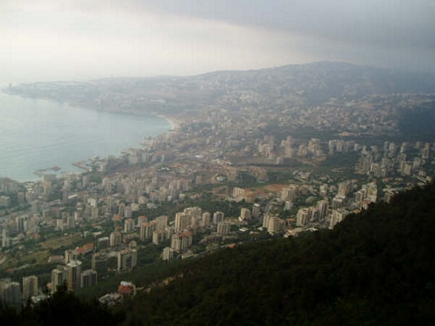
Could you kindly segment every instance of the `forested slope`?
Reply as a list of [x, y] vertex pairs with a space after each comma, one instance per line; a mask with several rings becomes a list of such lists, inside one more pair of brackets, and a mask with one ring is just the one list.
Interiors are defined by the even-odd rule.
[[0, 325], [77, 325], [81, 324], [104, 325], [431, 325], [435, 324], [435, 183], [422, 188], [417, 188], [395, 196], [391, 204], [379, 203], [357, 215], [350, 215], [333, 229], [303, 234], [299, 238], [277, 239], [244, 244], [180, 264], [168, 285], [154, 287], [151, 292], [141, 291], [137, 296], [114, 311], [99, 306], [94, 301], [86, 302], [65, 291], [58, 292], [51, 299], [36, 306], [18, 311], [0, 306]]
[[391, 204], [381, 203], [372, 206], [361, 214], [350, 216], [332, 231], [321, 231], [307, 234], [295, 239], [280, 239], [264, 242], [240, 245], [234, 249], [227, 249], [194, 262], [180, 272], [183, 276], [166, 286], [154, 290], [149, 294], [142, 294], [132, 302], [132, 308], [128, 313], [128, 323], [194, 325], [414, 325], [435, 324], [435, 184], [423, 189], [418, 188], [396, 196]]

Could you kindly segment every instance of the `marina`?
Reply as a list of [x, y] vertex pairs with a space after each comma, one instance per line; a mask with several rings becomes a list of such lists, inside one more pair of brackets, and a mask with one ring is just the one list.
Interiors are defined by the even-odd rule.
[[38, 175], [40, 177], [45, 174], [48, 173], [53, 172], [57, 172], [61, 170], [62, 169], [58, 166], [54, 166], [50, 168], [41, 169], [37, 169], [39, 170], [34, 171], [34, 174]]

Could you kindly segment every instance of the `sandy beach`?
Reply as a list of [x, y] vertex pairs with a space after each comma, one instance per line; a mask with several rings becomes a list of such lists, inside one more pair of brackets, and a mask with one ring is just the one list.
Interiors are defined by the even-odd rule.
[[181, 124], [182, 123], [173, 117], [169, 117], [165, 115], [157, 114], [152, 113], [154, 114], [154, 115], [166, 120], [171, 124], [171, 131], [175, 131], [179, 129]]

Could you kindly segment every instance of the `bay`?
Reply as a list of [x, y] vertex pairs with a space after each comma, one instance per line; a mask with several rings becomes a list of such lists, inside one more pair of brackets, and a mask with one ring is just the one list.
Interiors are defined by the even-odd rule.
[[140, 148], [140, 142], [149, 136], [154, 137], [171, 129], [171, 123], [163, 118], [151, 115], [140, 115], [106, 112], [83, 108], [72, 107], [68, 105], [50, 101], [24, 98], [9, 95], [0, 91], [0, 177], [7, 177], [21, 182], [39, 180], [33, 171], [59, 166], [62, 172], [84, 172], [71, 164], [80, 160], [88, 159], [95, 156], [106, 157], [113, 155], [119, 155], [124, 150], [131, 147]]

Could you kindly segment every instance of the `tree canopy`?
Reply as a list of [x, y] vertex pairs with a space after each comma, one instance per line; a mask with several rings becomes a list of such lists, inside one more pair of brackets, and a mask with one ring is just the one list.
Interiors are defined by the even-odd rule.
[[[27, 306], [19, 311], [3, 306], [0, 315], [0, 324], [5, 325], [77, 325], [85, 323], [91, 325], [429, 325], [435, 323], [435, 208], [435, 183], [421, 188], [416, 188], [396, 196], [390, 204], [383, 202], [371, 206], [359, 214], [350, 215], [333, 229], [302, 233], [298, 238], [272, 239], [239, 245], [232, 249], [226, 249], [179, 264], [176, 270], [172, 269], [172, 278], [163, 268], [161, 274], [155, 274], [155, 284], [166, 284], [154, 287], [150, 292], [140, 290], [135, 298], [124, 303], [117, 313], [99, 305], [97, 301], [83, 301], [64, 289], [32, 308]], [[146, 289], [148, 284], [139, 284]]]

